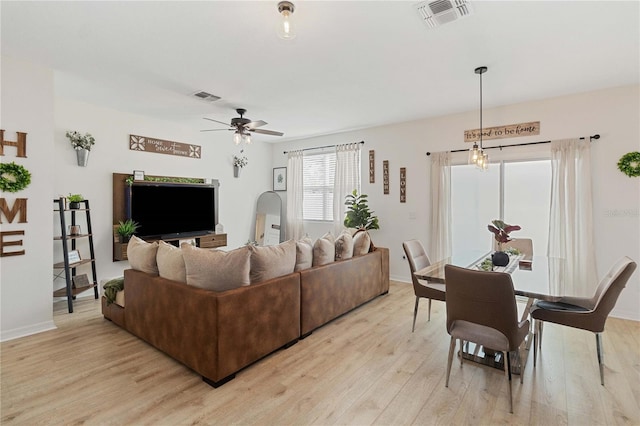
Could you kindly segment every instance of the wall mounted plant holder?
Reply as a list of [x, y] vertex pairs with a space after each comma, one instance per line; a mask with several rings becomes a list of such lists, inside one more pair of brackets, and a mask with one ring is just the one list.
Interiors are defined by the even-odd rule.
[[76, 149], [77, 158], [77, 162], [78, 166], [85, 167], [87, 166], [90, 152], [88, 149]]

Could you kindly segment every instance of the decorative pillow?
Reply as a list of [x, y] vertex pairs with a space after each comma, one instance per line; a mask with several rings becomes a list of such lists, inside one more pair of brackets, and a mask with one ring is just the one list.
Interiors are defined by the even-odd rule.
[[289, 274], [294, 272], [296, 261], [296, 244], [294, 240], [290, 240], [273, 246], [248, 246], [251, 253], [250, 268], [250, 279], [251, 283], [261, 282], [273, 278]]
[[313, 266], [318, 266], [330, 263], [335, 261], [335, 240], [331, 233], [327, 233], [322, 237], [317, 240], [314, 244], [313, 251]]
[[296, 263], [293, 271], [298, 271], [310, 268], [313, 262], [313, 243], [310, 237], [306, 237], [296, 242]]
[[249, 285], [250, 283], [249, 275], [250, 265], [250, 252], [247, 247], [243, 247], [227, 252], [220, 250], [201, 249], [184, 242], [181, 247], [186, 269], [186, 281], [188, 285], [216, 291], [223, 291]]
[[186, 269], [182, 251], [181, 249], [163, 241], [160, 240], [156, 257], [159, 275], [164, 278], [180, 282], [186, 283]]
[[355, 256], [367, 254], [369, 252], [371, 240], [369, 235], [367, 231], [362, 231], [355, 234], [353, 238], [354, 247], [353, 248], [353, 255]]
[[352, 235], [346, 231], [339, 235], [335, 242], [335, 260], [350, 259], [353, 255], [354, 244]]
[[155, 275], [159, 273], [156, 260], [156, 256], [158, 248], [158, 242], [149, 243], [133, 235], [127, 246], [127, 255], [129, 263], [132, 269], [133, 269]]

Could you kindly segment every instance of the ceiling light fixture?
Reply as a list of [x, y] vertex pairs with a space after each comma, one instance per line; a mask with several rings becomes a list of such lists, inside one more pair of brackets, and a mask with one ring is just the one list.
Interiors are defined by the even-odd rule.
[[282, 18], [278, 26], [277, 32], [279, 37], [286, 40], [290, 40], [296, 37], [295, 29], [291, 18], [295, 8], [293, 3], [289, 1], [280, 1], [278, 4], [278, 10]]
[[488, 170], [489, 164], [489, 157], [483, 150], [482, 144], [483, 130], [483, 123], [482, 86], [482, 75], [489, 69], [485, 66], [474, 69], [475, 73], [480, 75], [480, 118], [479, 141], [479, 145], [475, 141], [473, 147], [469, 151], [469, 157], [468, 164], [473, 164], [483, 171]]

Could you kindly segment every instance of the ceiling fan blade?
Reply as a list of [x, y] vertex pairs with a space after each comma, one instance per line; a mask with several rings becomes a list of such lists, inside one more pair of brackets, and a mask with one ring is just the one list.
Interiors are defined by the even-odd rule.
[[263, 129], [249, 129], [249, 131], [262, 134], [277, 136], [282, 136], [285, 134], [281, 132], [280, 132]]
[[262, 120], [256, 120], [258, 121], [253, 121], [246, 124], [245, 123], [245, 128], [250, 129], [263, 126], [267, 124], [268, 123]]
[[221, 131], [236, 130], [234, 129], [228, 128], [230, 129], [212, 129], [200, 130], [200, 132], [204, 132], [217, 131]]
[[215, 122], [221, 124], [225, 125], [226, 126], [231, 126], [227, 123], [226, 123], [213, 119], [205, 117], [203, 117], [203, 119]]

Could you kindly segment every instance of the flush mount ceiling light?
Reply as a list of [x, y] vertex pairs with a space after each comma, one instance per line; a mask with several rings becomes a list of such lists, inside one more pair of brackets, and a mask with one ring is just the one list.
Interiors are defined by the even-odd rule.
[[286, 40], [290, 40], [296, 37], [295, 29], [292, 20], [292, 15], [295, 8], [293, 3], [289, 1], [282, 1], [278, 3], [278, 11], [281, 15], [281, 19], [277, 27], [277, 33], [279, 37]]
[[482, 75], [489, 69], [485, 66], [475, 68], [474, 72], [480, 76], [480, 119], [479, 140], [479, 144], [474, 142], [473, 147], [469, 151], [469, 157], [468, 164], [473, 164], [483, 171], [488, 170], [489, 162], [488, 154], [484, 153], [482, 147], [483, 127], [483, 123], [482, 119], [483, 115], [482, 104]]

